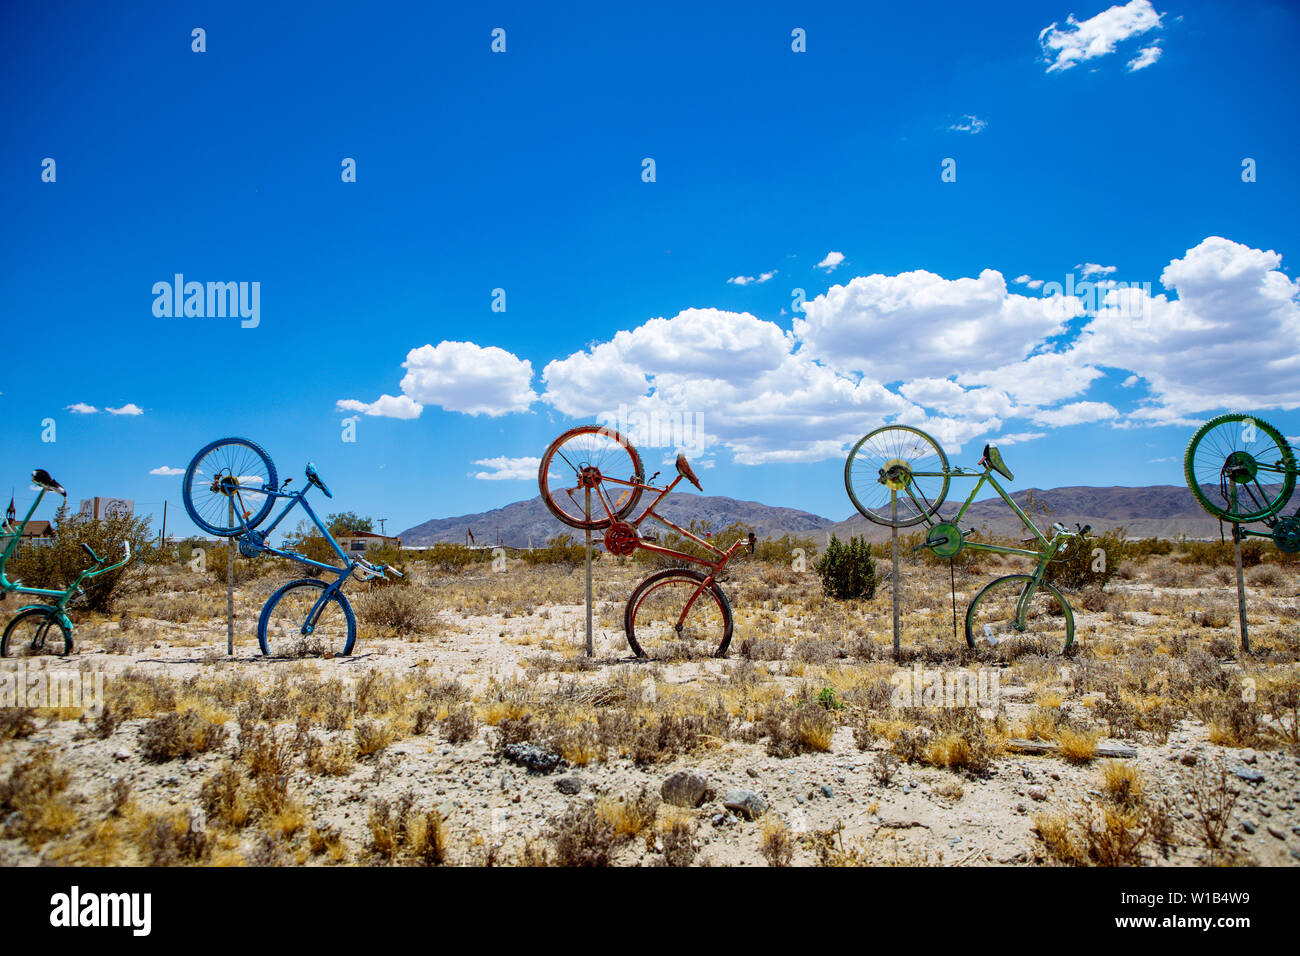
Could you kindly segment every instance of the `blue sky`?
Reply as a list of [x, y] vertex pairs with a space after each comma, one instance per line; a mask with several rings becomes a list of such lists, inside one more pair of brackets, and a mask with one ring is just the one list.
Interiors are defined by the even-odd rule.
[[[562, 429], [625, 408], [704, 424], [687, 439], [707, 491], [844, 518], [843, 457], [853, 439], [887, 421], [914, 422], [939, 434], [955, 462], [973, 464], [984, 440], [1002, 443], [1020, 486], [1181, 484], [1181, 453], [1196, 424], [1226, 405], [1258, 411], [1289, 435], [1300, 435], [1300, 328], [1292, 263], [1300, 253], [1300, 172], [1293, 59], [1300, 12], [1286, 3], [1036, 1], [974, 5], [744, 4], [390, 6], [321, 3], [286, 12], [253, 3], [9, 6], [0, 15], [6, 134], [0, 141], [0, 297], [9, 361], [0, 383], [0, 419], [9, 481], [24, 497], [27, 471], [45, 466], [77, 497], [133, 497], [146, 512], [170, 500], [169, 530], [185, 531], [177, 470], [208, 440], [238, 434], [263, 443], [285, 475], [313, 460], [336, 494], [329, 506], [387, 518], [390, 531], [535, 495], [535, 460]], [[259, 320], [155, 315], [154, 285], [179, 273], [191, 282], [260, 282]], [[1044, 287], [1068, 281], [1150, 283], [1148, 292], [1044, 300]], [[355, 442], [344, 442], [342, 419], [357, 415]], [[356, 182], [342, 182], [343, 159], [356, 160]], [[505, 29], [505, 53], [491, 51], [493, 29]], [[652, 470], [676, 449], [647, 450]], [[206, 52], [193, 52], [192, 29], [205, 30]], [[1255, 160], [1256, 182], [1242, 182], [1244, 159]]]

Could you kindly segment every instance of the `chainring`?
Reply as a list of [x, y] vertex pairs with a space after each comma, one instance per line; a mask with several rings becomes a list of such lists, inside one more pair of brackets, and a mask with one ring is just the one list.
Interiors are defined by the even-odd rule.
[[246, 558], [254, 558], [258, 556], [265, 550], [264, 535], [258, 531], [250, 530], [239, 537], [238, 548], [241, 555]]
[[1278, 520], [1272, 532], [1273, 539], [1277, 547], [1282, 551], [1289, 554], [1300, 553], [1300, 516], [1287, 516]]
[[630, 555], [635, 551], [639, 537], [637, 530], [626, 522], [613, 521], [607, 530], [604, 537], [605, 550], [609, 553], [618, 556], [625, 556]]
[[952, 558], [961, 551], [963, 543], [962, 534], [957, 525], [949, 522], [939, 522], [930, 528], [927, 534], [926, 541], [935, 555], [944, 558]]

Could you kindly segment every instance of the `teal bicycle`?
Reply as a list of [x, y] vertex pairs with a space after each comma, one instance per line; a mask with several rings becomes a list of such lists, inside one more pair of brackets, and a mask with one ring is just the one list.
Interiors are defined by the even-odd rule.
[[[920, 547], [945, 558], [954, 558], [963, 548], [1034, 558], [1038, 564], [1032, 573], [1000, 576], [981, 589], [969, 605], [965, 618], [965, 639], [972, 649], [980, 637], [993, 645], [1010, 638], [1024, 638], [1066, 652], [1073, 646], [1075, 627], [1073, 609], [1057, 587], [1044, 580], [1049, 563], [1072, 542], [1079, 546], [1091, 527], [1079, 524], [1070, 532], [1059, 522], [1053, 525], [1051, 538], [1042, 533], [999, 483], [995, 474], [1012, 481], [1014, 476], [994, 444], [985, 445], [978, 471], [950, 467], [944, 451], [930, 435], [910, 426], [892, 425], [874, 430], [855, 444], [845, 464], [845, 487], [856, 509], [871, 522], [896, 528], [925, 524], [927, 536]], [[1023, 523], [1039, 546], [1035, 550], [1002, 546], [966, 539], [973, 532], [959, 528], [959, 522], [987, 482]], [[979, 478], [966, 500], [950, 521], [938, 516], [953, 477]]]
[[66, 612], [67, 606], [74, 597], [82, 593], [81, 586], [84, 582], [121, 569], [131, 560], [130, 540], [123, 542], [125, 557], [120, 561], [110, 565], [87, 544], [81, 545], [93, 563], [79, 574], [69, 587], [62, 590], [30, 587], [17, 580], [9, 580], [5, 567], [16, 552], [27, 525], [47, 492], [57, 494], [66, 501], [66, 490], [45, 471], [38, 469], [31, 474], [39, 493], [21, 522], [0, 527], [0, 540], [8, 540], [0, 556], [0, 600], [13, 593], [52, 598], [52, 603], [24, 605], [8, 623], [0, 637], [0, 657], [22, 657], [46, 655], [67, 656], [74, 648], [73, 625]]

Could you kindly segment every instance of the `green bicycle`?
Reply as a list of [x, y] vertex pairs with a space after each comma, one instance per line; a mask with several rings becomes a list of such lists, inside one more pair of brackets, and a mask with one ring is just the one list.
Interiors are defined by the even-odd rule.
[[81, 593], [80, 587], [83, 582], [120, 569], [131, 560], [130, 540], [124, 542], [125, 556], [121, 561], [110, 565], [87, 544], [81, 545], [94, 563], [79, 574], [70, 586], [63, 590], [36, 588], [8, 578], [5, 567], [17, 549], [26, 526], [47, 492], [57, 493], [66, 501], [66, 490], [45, 471], [38, 468], [30, 477], [40, 492], [21, 522], [0, 527], [0, 540], [9, 539], [0, 555], [0, 600], [10, 593], [25, 594], [55, 599], [49, 604], [32, 604], [21, 607], [0, 636], [0, 657], [35, 656], [46, 654], [69, 655], [73, 649], [73, 626], [65, 611], [73, 597]]
[[[1279, 517], [1294, 491], [1298, 469], [1295, 456], [1287, 440], [1278, 429], [1253, 415], [1232, 412], [1209, 420], [1195, 432], [1185, 453], [1184, 472], [1190, 491], [1201, 506], [1212, 515], [1237, 526], [1240, 537], [1268, 537], [1285, 553], [1300, 553], [1300, 513]], [[1259, 531], [1240, 526], [1258, 521], [1269, 530]]]
[[[1031, 574], [1013, 574], [991, 580], [971, 601], [965, 617], [965, 638], [972, 649], [980, 635], [993, 645], [1010, 638], [1023, 638], [1068, 652], [1073, 644], [1075, 627], [1072, 607], [1058, 588], [1044, 580], [1048, 564], [1072, 541], [1080, 544], [1091, 527], [1076, 525], [1076, 531], [1068, 531], [1059, 522], [1052, 525], [1052, 537], [1046, 537], [1001, 486], [994, 473], [1011, 482], [1014, 478], [995, 445], [987, 444], [978, 465], [979, 471], [950, 467], [944, 451], [930, 435], [910, 426], [892, 425], [873, 430], [856, 443], [847, 459], [844, 473], [846, 490], [856, 509], [872, 523], [899, 528], [923, 524], [928, 528], [922, 546], [941, 557], [954, 558], [963, 548], [1035, 558], [1038, 565]], [[958, 524], [985, 483], [989, 484], [1024, 524], [1039, 544], [1036, 551], [966, 540], [971, 530], [962, 531]], [[952, 477], [979, 478], [966, 500], [950, 521], [937, 514], [946, 497]]]

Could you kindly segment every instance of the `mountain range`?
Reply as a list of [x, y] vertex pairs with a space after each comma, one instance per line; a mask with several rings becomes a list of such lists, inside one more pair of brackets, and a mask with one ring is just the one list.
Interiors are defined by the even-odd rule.
[[[1129, 537], [1165, 537], [1218, 538], [1219, 522], [1201, 509], [1186, 487], [1164, 485], [1141, 487], [1071, 487], [1019, 490], [1010, 496], [1023, 508], [1029, 495], [1052, 511], [1045, 519], [1032, 515], [1043, 531], [1056, 519], [1071, 527], [1076, 523], [1090, 524], [1096, 534], [1122, 525]], [[760, 537], [778, 537], [785, 533], [824, 539], [832, 532], [842, 538], [864, 534], [871, 540], [885, 540], [890, 529], [870, 523], [856, 512], [839, 521], [793, 508], [775, 507], [752, 501], [675, 491], [658, 509], [665, 517], [684, 526], [693, 520], [706, 520], [716, 532], [739, 520], [753, 527]], [[425, 546], [439, 542], [467, 543], [467, 530], [471, 530], [477, 544], [522, 547], [544, 544], [551, 536], [563, 533], [582, 535], [553, 518], [538, 496], [486, 512], [429, 520], [401, 532], [404, 546]], [[997, 497], [975, 502], [962, 519], [962, 527], [986, 527], [995, 534], [1019, 535], [1020, 519]], [[946, 518], [954, 515], [964, 498], [954, 497], [960, 489], [954, 485], [939, 513]]]

